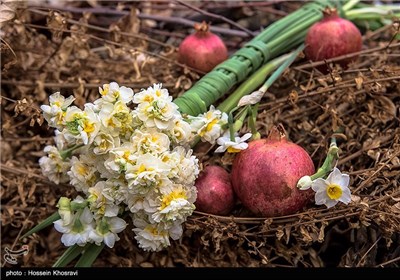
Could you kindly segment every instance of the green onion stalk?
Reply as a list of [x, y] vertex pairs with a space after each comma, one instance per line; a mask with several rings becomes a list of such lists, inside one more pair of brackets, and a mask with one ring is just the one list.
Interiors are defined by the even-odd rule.
[[[341, 1], [327, 0], [319, 0], [305, 4], [296, 11], [270, 25], [236, 52], [229, 58], [218, 65], [194, 84], [191, 88], [182, 95], [174, 100], [180, 109], [181, 113], [196, 116], [207, 111], [217, 100], [228, 94], [236, 86], [246, 80], [259, 69], [263, 69], [263, 73], [269, 73], [284, 61], [285, 56], [280, 56], [303, 43], [309, 27], [323, 18], [323, 10], [328, 7], [337, 9], [342, 17], [348, 17], [354, 21], [360, 19], [365, 20], [378, 21], [383, 25], [382, 19], [388, 18], [392, 11], [385, 6], [374, 7], [368, 6], [358, 6], [360, 0]], [[221, 105], [220, 110], [227, 112], [237, 105], [232, 101], [228, 101], [233, 103], [229, 106]], [[255, 88], [261, 84], [263, 80], [258, 83], [253, 85]], [[234, 100], [238, 101], [241, 98], [235, 97]], [[235, 92], [229, 95], [240, 94]], [[250, 94], [251, 90], [246, 93]]]
[[380, 5], [373, 7], [362, 3], [358, 3], [360, 4], [355, 5], [353, 9], [348, 10], [344, 13], [344, 17], [350, 20], [360, 28], [362, 28], [373, 31], [378, 29], [386, 25], [391, 24], [393, 19], [400, 17], [400, 6], [390, 5]]
[[[242, 128], [245, 118], [249, 112], [250, 116], [248, 120], [249, 127], [251, 130], [253, 140], [260, 138], [260, 134], [256, 129], [256, 125], [255, 125], [257, 116], [259, 103], [269, 88], [291, 64], [304, 49], [305, 45], [301, 44], [296, 50], [289, 54], [280, 57], [268, 63], [260, 69], [244, 82], [242, 83], [240, 87], [223, 102], [218, 107], [218, 109], [225, 112], [229, 112], [229, 125], [231, 140], [234, 141], [234, 134]], [[266, 80], [258, 90], [248, 95], [248, 93], [254, 90], [265, 78], [266, 74], [268, 74], [279, 65], [280, 65]], [[246, 107], [237, 114], [236, 120], [234, 122], [233, 113], [244, 105]], [[242, 100], [247, 97], [247, 100]], [[282, 59], [284, 62], [280, 63]]]

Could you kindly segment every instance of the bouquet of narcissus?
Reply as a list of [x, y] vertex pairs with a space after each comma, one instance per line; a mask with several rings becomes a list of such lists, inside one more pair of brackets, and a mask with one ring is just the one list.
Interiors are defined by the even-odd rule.
[[69, 183], [81, 194], [73, 199], [61, 197], [57, 203], [58, 211], [54, 225], [56, 230], [62, 233], [61, 241], [66, 246], [84, 246], [91, 243], [113, 247], [115, 242], [119, 240], [118, 234], [126, 228], [129, 216], [132, 221], [135, 238], [143, 250], [158, 251], [170, 245], [170, 238], [176, 241], [182, 234], [182, 223], [193, 213], [197, 192], [194, 184], [199, 172], [199, 164], [190, 147], [190, 143], [196, 135], [213, 143], [222, 133], [222, 126], [226, 123], [227, 115], [211, 107], [209, 113], [195, 117], [184, 118], [178, 110], [167, 90], [158, 84], [134, 94], [131, 89], [113, 82], [98, 89], [102, 97], [91, 103], [86, 103], [83, 109], [71, 105], [74, 100], [72, 96], [66, 98], [58, 93], [50, 96], [49, 105], [41, 105], [46, 120], [50, 126], [56, 128], [55, 146], [45, 146], [44, 151], [48, 154], [39, 160], [43, 174], [56, 183]]

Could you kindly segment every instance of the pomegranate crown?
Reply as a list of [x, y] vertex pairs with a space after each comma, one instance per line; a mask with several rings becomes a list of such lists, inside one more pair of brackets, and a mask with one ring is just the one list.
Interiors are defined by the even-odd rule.
[[208, 32], [209, 30], [210, 23], [209, 25], [207, 22], [203, 21], [200, 23], [195, 23], [194, 25], [194, 29], [198, 32]]
[[327, 7], [322, 11], [323, 15], [324, 20], [325, 19], [330, 18], [334, 18], [339, 16], [336, 8], [332, 7]]
[[269, 140], [273, 140], [280, 141], [284, 139], [286, 139], [286, 132], [282, 124], [281, 125], [280, 123], [275, 126], [273, 126], [267, 137]]

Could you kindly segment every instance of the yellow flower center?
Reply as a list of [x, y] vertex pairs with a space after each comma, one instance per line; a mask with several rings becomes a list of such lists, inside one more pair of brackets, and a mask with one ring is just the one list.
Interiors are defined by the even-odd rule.
[[211, 131], [214, 125], [218, 123], [218, 119], [216, 119], [212, 120], [208, 125], [207, 124], [206, 131]]
[[100, 90], [100, 94], [103, 96], [108, 94], [109, 90], [109, 85], [104, 85], [104, 89], [102, 89]]
[[242, 150], [234, 148], [231, 146], [227, 148], [227, 152], [230, 153], [237, 153], [241, 151]]
[[66, 114], [66, 112], [62, 111], [58, 113], [57, 114], [57, 119], [58, 117], [57, 124], [60, 125], [63, 123], [64, 118]]
[[147, 226], [146, 226], [144, 230], [150, 233], [155, 236], [162, 235], [165, 233], [162, 231], [158, 231], [156, 227], [154, 226], [149, 225]]
[[326, 192], [327, 194], [330, 199], [334, 199], [335, 200], [339, 199], [342, 195], [342, 191], [343, 192], [340, 186], [336, 184], [331, 184], [327, 187]]
[[78, 165], [77, 168], [78, 174], [83, 176], [87, 175], [87, 168], [86, 170], [85, 166], [81, 165]]
[[146, 169], [146, 168], [142, 163], [139, 167], [138, 172], [137, 170], [137, 174], [139, 174], [147, 170]]
[[173, 200], [180, 199], [180, 198], [187, 199], [186, 193], [182, 190], [176, 190], [163, 197], [161, 205], [161, 210], [169, 206]]
[[99, 150], [106, 150], [108, 147], [108, 142], [104, 139], [102, 139], [98, 147], [101, 149]]
[[128, 162], [130, 162], [130, 159], [129, 158], [131, 154], [129, 151], [125, 151], [123, 155], [122, 154], [122, 158], [123, 158]]
[[146, 95], [143, 100], [145, 102], [147, 102], [152, 103], [154, 99], [151, 95]]
[[168, 162], [170, 159], [171, 158], [167, 155], [164, 155], [162, 158], [162, 162]]
[[95, 129], [94, 123], [89, 123], [87, 120], [84, 124], [84, 130], [86, 133], [90, 133], [94, 131]]
[[110, 126], [114, 127], [115, 125], [112, 118], [111, 118], [107, 121], [107, 125]]

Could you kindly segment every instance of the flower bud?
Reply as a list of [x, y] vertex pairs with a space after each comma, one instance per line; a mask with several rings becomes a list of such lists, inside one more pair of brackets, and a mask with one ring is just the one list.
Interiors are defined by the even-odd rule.
[[301, 190], [306, 190], [310, 188], [311, 186], [313, 181], [312, 180], [310, 176], [302, 176], [304, 177], [300, 178], [297, 184], [297, 187]]
[[67, 225], [71, 223], [72, 219], [71, 205], [71, 201], [70, 199], [65, 197], [61, 197], [58, 202], [57, 207], [59, 208], [58, 212], [61, 218], [63, 225]]

